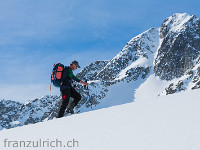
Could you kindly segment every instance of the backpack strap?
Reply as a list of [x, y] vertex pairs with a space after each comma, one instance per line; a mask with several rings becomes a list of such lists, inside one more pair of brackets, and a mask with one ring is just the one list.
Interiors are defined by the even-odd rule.
[[64, 66], [64, 68], [62, 72], [61, 78], [61, 82], [65, 81], [64, 80], [63, 76], [64, 72], [68, 69], [68, 67]]

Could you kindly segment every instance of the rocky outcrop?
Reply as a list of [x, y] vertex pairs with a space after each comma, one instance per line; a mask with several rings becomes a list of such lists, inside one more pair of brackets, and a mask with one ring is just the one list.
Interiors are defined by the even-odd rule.
[[97, 74], [106, 66], [109, 61], [97, 61], [93, 63], [92, 63], [88, 66], [87, 66], [77, 74], [77, 77], [83, 80], [83, 81], [88, 80], [97, 80], [98, 78], [97, 79]]
[[4, 128], [8, 129], [13, 127], [31, 124], [54, 118], [57, 115], [59, 107], [60, 101], [60, 97], [56, 96], [44, 96], [46, 97], [39, 98], [28, 102], [24, 104], [17, 102], [8, 100], [4, 100], [0, 101], [0, 117], [1, 115], [0, 129], [4, 129]]
[[16, 124], [12, 124], [13, 121], [17, 118], [17, 114], [19, 114], [20, 109], [23, 104], [15, 101], [7, 100], [1, 100], [0, 103], [0, 130], [5, 128], [8, 129], [16, 126], [14, 125]]
[[160, 94], [163, 95], [173, 94], [175, 93], [187, 90], [192, 90], [200, 88], [200, 59], [198, 59], [197, 64], [191, 69], [186, 72], [182, 77], [175, 79], [175, 81], [172, 81], [169, 86], [165, 88], [165, 90]]
[[158, 53], [156, 58], [155, 61], [155, 65], [154, 69], [155, 75], [160, 77], [163, 80], [171, 80], [175, 78], [181, 77], [185, 72], [193, 67], [196, 59], [199, 55], [200, 49], [200, 21], [195, 15], [191, 16], [187, 14], [183, 13], [185, 14], [175, 14], [172, 16], [166, 19], [162, 24], [160, 30], [160, 37], [162, 41], [160, 48], [158, 49]]

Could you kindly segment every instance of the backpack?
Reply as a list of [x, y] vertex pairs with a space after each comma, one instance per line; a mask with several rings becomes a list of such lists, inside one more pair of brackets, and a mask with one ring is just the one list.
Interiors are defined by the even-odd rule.
[[[65, 67], [64, 65], [60, 63], [55, 63], [57, 64], [54, 64], [53, 70], [51, 76], [51, 83], [54, 83], [52, 84], [56, 87], [60, 87], [61, 80], [63, 71]], [[50, 92], [51, 90], [51, 85], [50, 86]]]

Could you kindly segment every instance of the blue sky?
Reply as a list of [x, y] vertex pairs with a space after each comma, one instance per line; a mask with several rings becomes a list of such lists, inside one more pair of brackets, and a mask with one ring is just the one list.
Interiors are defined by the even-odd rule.
[[0, 0], [0, 61], [1, 65], [0, 78], [0, 99], [11, 99], [23, 102], [49, 94], [59, 94], [59, 89], [53, 88], [52, 93], [49, 92], [50, 76], [53, 63], [61, 62], [67, 65], [73, 60], [78, 60], [82, 68], [97, 60], [109, 60], [117, 54], [130, 39], [152, 27], [160, 27], [164, 19], [176, 13], [187, 13], [191, 15], [196, 14], [198, 18], [200, 14], [199, 8], [200, 4], [200, 0], [169, 0], [167, 1], [157, 0], [83, 0], [11, 0]]

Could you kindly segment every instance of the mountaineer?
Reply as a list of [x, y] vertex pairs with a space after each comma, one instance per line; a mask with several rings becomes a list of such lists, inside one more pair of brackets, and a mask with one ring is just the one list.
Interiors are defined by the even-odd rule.
[[[69, 113], [73, 114], [74, 112], [73, 110], [74, 108], [78, 103], [81, 99], [81, 96], [75, 89], [72, 85], [72, 82], [75, 81], [82, 84], [86, 86], [88, 86], [88, 83], [82, 81], [73, 74], [73, 70], [74, 72], [77, 68], [81, 68], [80, 67], [79, 63], [75, 60], [70, 63], [70, 66], [64, 68], [63, 72], [62, 73], [61, 81], [60, 85], [60, 89], [62, 96], [62, 103], [58, 114], [58, 118], [60, 118], [64, 116], [64, 111], [65, 113], [66, 108], [67, 108], [67, 114], [68, 113]], [[70, 106], [68, 108], [67, 107], [67, 105], [68, 107], [70, 97], [74, 98], [74, 101], [70, 103]]]

